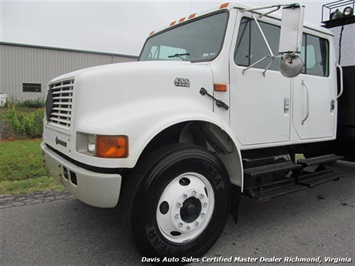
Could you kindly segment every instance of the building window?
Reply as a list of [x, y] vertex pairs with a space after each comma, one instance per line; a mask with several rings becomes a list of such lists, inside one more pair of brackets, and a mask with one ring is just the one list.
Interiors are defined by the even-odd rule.
[[23, 92], [41, 92], [41, 84], [39, 83], [23, 83]]

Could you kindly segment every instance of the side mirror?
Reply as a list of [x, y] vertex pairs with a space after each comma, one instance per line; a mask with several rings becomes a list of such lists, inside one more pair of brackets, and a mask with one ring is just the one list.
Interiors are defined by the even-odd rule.
[[286, 77], [291, 78], [298, 76], [302, 70], [303, 66], [303, 62], [299, 56], [298, 55], [286, 54], [285, 54], [280, 64], [280, 71], [282, 75]]
[[292, 4], [294, 5], [287, 6], [282, 9], [282, 21], [280, 37], [279, 48], [279, 54], [281, 54], [283, 58], [280, 65], [280, 71], [284, 76], [289, 77], [294, 77], [298, 75], [301, 71], [303, 67], [303, 63], [301, 59], [296, 53], [300, 53], [302, 42], [303, 29], [304, 11], [304, 7], [299, 4]]

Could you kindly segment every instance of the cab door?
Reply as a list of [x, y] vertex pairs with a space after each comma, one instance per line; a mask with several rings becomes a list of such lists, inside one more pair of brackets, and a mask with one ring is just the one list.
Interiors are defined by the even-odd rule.
[[303, 34], [301, 57], [304, 63], [304, 67], [300, 75], [293, 79], [293, 125], [300, 139], [325, 138], [334, 136], [336, 119], [336, 84], [333, 84], [335, 79], [329, 72], [329, 42], [323, 38], [308, 34]]
[[[272, 63], [272, 58], [267, 58], [248, 69], [245, 69], [270, 53], [268, 48], [256, 23], [253, 19], [246, 17], [242, 17], [239, 24], [238, 31], [235, 35], [234, 40], [234, 52], [230, 61], [230, 124], [235, 133], [237, 138], [242, 145], [251, 145], [286, 142], [290, 139], [291, 103], [291, 80], [282, 76], [279, 71], [279, 59], [275, 59]], [[274, 54], [278, 53], [280, 31], [280, 27], [272, 23], [276, 22], [268, 17], [263, 20], [258, 22], [263, 31]], [[267, 71], [263, 73], [269, 64], [270, 65]]]

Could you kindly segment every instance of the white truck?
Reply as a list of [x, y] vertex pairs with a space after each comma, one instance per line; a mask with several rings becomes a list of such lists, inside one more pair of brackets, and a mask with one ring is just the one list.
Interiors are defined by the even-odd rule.
[[[52, 175], [80, 200], [90, 205], [105, 208], [115, 207], [119, 201], [123, 205], [126, 226], [135, 246], [143, 256], [159, 260], [163, 257], [200, 257], [218, 240], [230, 213], [236, 221], [240, 196], [265, 200], [312, 187], [318, 184], [337, 179], [343, 175], [331, 169], [328, 165], [343, 157], [329, 153], [332, 141], [336, 139], [338, 99], [343, 90], [337, 86], [337, 65], [333, 44], [333, 35], [330, 30], [303, 23], [303, 6], [296, 4], [283, 7], [283, 16], [274, 15], [273, 11], [280, 9], [280, 5], [264, 8], [251, 8], [237, 4], [224, 4], [214, 10], [181, 18], [161, 30], [150, 33], [137, 62], [114, 64], [85, 69], [63, 75], [50, 81], [47, 95], [42, 148], [46, 165]], [[306, 157], [295, 156], [300, 152]]]

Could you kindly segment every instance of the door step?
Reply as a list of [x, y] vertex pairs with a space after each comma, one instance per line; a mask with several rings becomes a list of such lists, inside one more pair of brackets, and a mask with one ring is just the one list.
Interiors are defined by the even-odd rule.
[[299, 178], [298, 179], [298, 184], [300, 184], [306, 186], [310, 188], [330, 181], [334, 181], [346, 175], [340, 172], [335, 172], [334, 170], [330, 169], [331, 170], [327, 170], [319, 172], [312, 173], [304, 175]]
[[297, 179], [291, 179], [280, 182], [275, 184], [271, 184], [263, 188], [256, 188], [250, 189], [246, 191], [249, 196], [256, 199], [261, 200], [259, 201], [267, 200], [281, 196], [291, 193], [297, 192], [305, 189], [312, 188], [318, 185], [331, 181], [334, 181], [346, 175], [340, 172], [336, 172], [331, 169], [323, 171], [307, 174], [301, 176]]
[[263, 175], [273, 174], [277, 173], [282, 172], [297, 170], [302, 168], [302, 166], [298, 164], [294, 164], [291, 160], [286, 162], [272, 164], [261, 166], [250, 168], [244, 169], [244, 175], [249, 178], [256, 177], [265, 176]]
[[[246, 195], [259, 200], [267, 200], [287, 194], [314, 187], [327, 182], [336, 180], [346, 175], [331, 169], [326, 169], [326, 165], [336, 162], [338, 160], [343, 159], [343, 157], [332, 154], [328, 155], [299, 160], [295, 163], [289, 161], [248, 168], [244, 168], [244, 177], [245, 193]], [[315, 166], [312, 171], [312, 167], [308, 168], [310, 166]]]
[[258, 199], [258, 200], [262, 201], [267, 200], [281, 196], [291, 193], [297, 192], [301, 190], [307, 189], [307, 187], [299, 184], [291, 183], [293, 184], [282, 185], [284, 186], [275, 187], [267, 189], [259, 189], [249, 190], [248, 192], [252, 198]]
[[334, 163], [338, 160], [344, 159], [343, 158], [342, 156], [338, 156], [334, 154], [329, 154], [331, 155], [327, 155], [310, 158], [306, 159], [302, 159], [297, 161], [297, 164], [301, 164], [304, 168], [305, 167], [316, 165], [320, 165], [325, 164]]
[[[258, 180], [248, 189], [246, 189], [246, 194], [253, 198], [260, 200], [266, 200], [284, 195], [290, 193], [305, 189], [306, 187], [295, 183], [295, 178], [285, 178], [290, 171], [298, 173], [302, 170], [302, 165], [298, 164], [294, 164], [291, 160], [286, 162], [284, 162], [249, 168], [244, 169], [244, 174], [246, 181], [253, 179]], [[282, 180], [278, 180], [274, 177], [281, 174]], [[269, 181], [269, 183], [263, 183], [263, 181]], [[269, 178], [265, 177], [269, 176]]]

